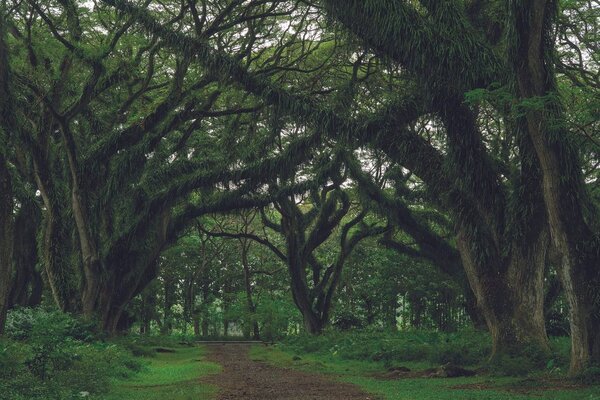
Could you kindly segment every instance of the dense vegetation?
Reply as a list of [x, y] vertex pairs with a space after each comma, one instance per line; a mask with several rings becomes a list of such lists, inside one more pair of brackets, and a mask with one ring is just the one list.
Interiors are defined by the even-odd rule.
[[575, 377], [596, 376], [600, 364], [600, 249], [599, 122], [600, 99], [599, 2], [584, 0], [301, 0], [279, 1], [255, 0], [1, 0], [0, 5], [0, 368], [2, 391], [18, 398], [67, 398], [82, 391], [101, 392], [111, 380], [140, 371], [128, 340], [114, 344], [120, 335], [179, 335], [188, 339], [240, 337], [283, 342], [291, 352], [336, 351], [347, 359], [462, 364], [500, 375], [548, 369]]

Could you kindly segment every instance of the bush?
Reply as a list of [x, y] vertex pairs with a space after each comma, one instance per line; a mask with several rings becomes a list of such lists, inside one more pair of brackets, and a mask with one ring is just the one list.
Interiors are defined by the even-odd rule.
[[90, 342], [98, 338], [95, 330], [95, 324], [92, 322], [84, 322], [68, 314], [55, 310], [48, 310], [41, 308], [20, 308], [11, 310], [8, 314], [6, 324], [6, 336], [16, 340], [25, 340], [51, 336], [55, 338], [69, 338], [75, 340]]
[[525, 356], [515, 356], [507, 354], [503, 354], [495, 358], [492, 363], [489, 364], [489, 369], [493, 374], [501, 376], [524, 376], [528, 374], [539, 367], [535, 361]]
[[79, 392], [87, 392], [91, 394], [102, 393], [108, 389], [111, 379], [117, 377], [126, 377], [140, 370], [143, 366], [124, 347], [95, 340], [96, 336], [92, 325], [57, 311], [38, 309], [20, 309], [9, 312], [6, 337], [0, 341], [0, 397], [15, 400], [68, 400], [80, 398]]
[[330, 354], [344, 359], [374, 361], [379, 361], [389, 366], [394, 365], [400, 362], [423, 361], [438, 365], [450, 362], [459, 365], [473, 365], [483, 362], [489, 353], [490, 349], [489, 339], [484, 333], [473, 331], [456, 332], [452, 334], [428, 331], [389, 332], [381, 331], [364, 330], [344, 332], [330, 331], [317, 337], [304, 335], [288, 337], [283, 344], [296, 353], [313, 353]]

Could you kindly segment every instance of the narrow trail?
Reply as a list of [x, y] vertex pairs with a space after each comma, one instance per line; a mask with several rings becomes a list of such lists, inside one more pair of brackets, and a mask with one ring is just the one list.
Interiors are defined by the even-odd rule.
[[251, 346], [246, 344], [208, 345], [208, 359], [221, 365], [223, 370], [220, 374], [208, 376], [202, 381], [219, 386], [218, 400], [360, 400], [377, 400], [375, 396], [364, 392], [352, 384], [337, 382], [321, 375], [302, 372], [291, 369], [273, 366], [263, 362], [250, 360], [248, 352]]

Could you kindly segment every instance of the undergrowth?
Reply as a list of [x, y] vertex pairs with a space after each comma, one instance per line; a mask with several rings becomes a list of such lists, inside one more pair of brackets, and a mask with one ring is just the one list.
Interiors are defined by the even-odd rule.
[[567, 371], [569, 357], [569, 338], [552, 338], [551, 343], [553, 352], [544, 358], [534, 357], [530, 354], [516, 355], [495, 360], [494, 365], [487, 362], [491, 349], [491, 342], [488, 333], [474, 330], [466, 330], [450, 333], [431, 331], [403, 331], [399, 332], [368, 330], [347, 331], [343, 332], [331, 330], [317, 336], [300, 335], [288, 337], [282, 344], [287, 351], [299, 354], [310, 353], [335, 356], [341, 359], [382, 362], [386, 367], [396, 366], [400, 363], [408, 363], [417, 362], [432, 366], [437, 366], [449, 363], [461, 366], [486, 369], [497, 375], [524, 375], [536, 370], [544, 370], [554, 372]]
[[81, 321], [64, 313], [37, 308], [12, 310], [8, 316], [5, 336], [0, 339], [0, 399], [13, 400], [63, 400], [78, 399], [106, 391], [112, 379], [127, 378], [142, 370], [143, 364], [122, 346], [104, 341], [95, 332], [92, 324]]

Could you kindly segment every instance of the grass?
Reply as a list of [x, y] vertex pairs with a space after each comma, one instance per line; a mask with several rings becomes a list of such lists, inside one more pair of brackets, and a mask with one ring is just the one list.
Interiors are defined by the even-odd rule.
[[[506, 400], [510, 399], [521, 400], [600, 400], [600, 386], [584, 386], [571, 383], [565, 379], [561, 381], [557, 376], [528, 378], [482, 376], [446, 379], [432, 378], [411, 378], [391, 380], [378, 379], [372, 376], [386, 371], [384, 363], [373, 361], [359, 361], [343, 359], [334, 355], [320, 354], [299, 354], [277, 346], [266, 348], [262, 346], [254, 346], [251, 351], [251, 357], [255, 360], [262, 360], [281, 367], [289, 367], [305, 371], [332, 375], [334, 379], [355, 384], [370, 393], [378, 395], [387, 400]], [[414, 370], [429, 366], [425, 362], [403, 362], [399, 364]]]
[[204, 360], [204, 347], [173, 347], [174, 353], [157, 353], [155, 358], [149, 359], [147, 367], [133, 378], [115, 382], [113, 388], [108, 394], [101, 397], [102, 400], [157, 400], [161, 399], [178, 400], [195, 400], [212, 398], [216, 392], [216, 388], [200, 381], [200, 377], [219, 372], [219, 365]]

